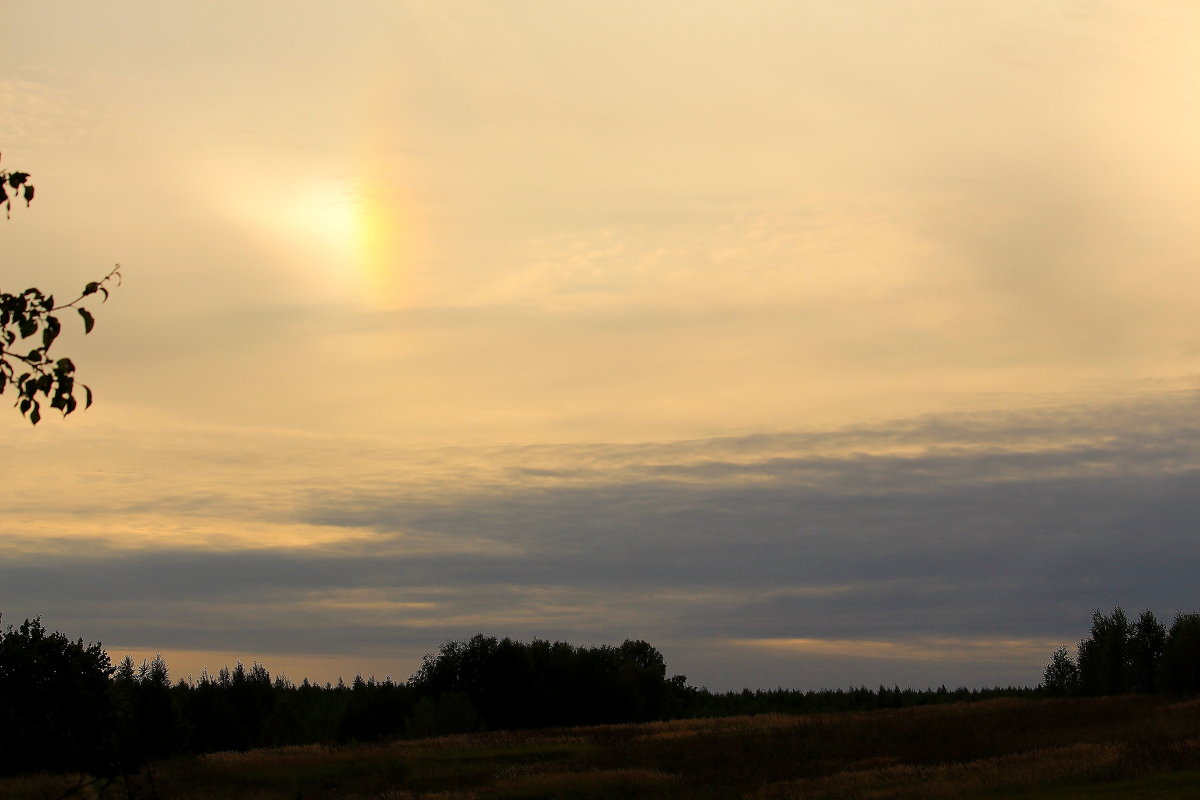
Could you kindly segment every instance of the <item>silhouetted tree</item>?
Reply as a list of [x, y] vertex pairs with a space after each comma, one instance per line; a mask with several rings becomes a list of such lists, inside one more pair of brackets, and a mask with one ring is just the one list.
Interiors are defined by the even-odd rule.
[[1180, 614], [1168, 632], [1151, 611], [1143, 610], [1132, 624], [1118, 605], [1110, 615], [1094, 610], [1090, 635], [1079, 642], [1076, 661], [1072, 661], [1065, 648], [1058, 648], [1045, 670], [1042, 689], [1052, 694], [1069, 694], [1073, 691], [1090, 696], [1132, 692], [1151, 693], [1162, 691], [1177, 693], [1200, 691], [1200, 614]]
[[136, 666], [131, 656], [126, 656], [117, 666], [112, 679], [112, 692], [118, 716], [118, 733], [125, 760], [132, 764], [166, 757], [180, 750], [186, 738], [186, 730], [170, 684], [168, 666], [160, 654]]
[[1088, 696], [1119, 694], [1129, 692], [1132, 688], [1132, 674], [1130, 654], [1130, 645], [1133, 629], [1121, 607], [1117, 605], [1111, 614], [1105, 615], [1097, 609], [1093, 612], [1090, 636], [1081, 641], [1078, 647], [1078, 664], [1081, 691]]
[[1166, 629], [1150, 610], [1144, 610], [1133, 625], [1127, 643], [1128, 652], [1130, 689], [1137, 693], [1154, 693], [1159, 689], [1158, 672], [1166, 641]]
[[1043, 674], [1043, 688], [1050, 694], [1056, 696], [1063, 696], [1073, 694], [1078, 690], [1079, 678], [1079, 671], [1075, 662], [1069, 654], [1066, 646], [1060, 646], [1053, 654], [1050, 662], [1046, 667]]
[[[58, 313], [73, 308], [81, 318], [85, 334], [91, 332], [95, 323], [93, 315], [81, 303], [86, 297], [99, 294], [105, 302], [109, 293], [107, 286], [110, 282], [120, 283], [119, 265], [98, 281], [89, 282], [75, 299], [65, 303], [56, 303], [55, 297], [37, 288], [30, 288], [15, 294], [0, 291], [0, 395], [11, 385], [17, 392], [16, 407], [36, 425], [41, 419], [41, 397], [65, 416], [76, 410], [79, 402], [76, 388], [75, 367], [70, 358], [51, 358], [50, 351], [62, 328]], [[6, 215], [10, 215], [12, 198], [7, 191], [20, 192], [28, 205], [35, 194], [26, 172], [0, 170], [0, 202], [6, 206]], [[92, 404], [92, 390], [80, 383], [85, 408]], [[30, 344], [23, 343], [36, 336]]]
[[351, 686], [338, 737], [342, 741], [368, 741], [402, 735], [405, 728], [405, 719], [411, 708], [412, 690], [387, 678], [381, 682], [372, 677], [365, 679], [358, 674]]
[[1177, 614], [1167, 634], [1160, 663], [1159, 677], [1161, 686], [1164, 691], [1172, 693], [1200, 693], [1200, 613]]
[[72, 641], [60, 632], [48, 633], [39, 619], [27, 620], [17, 628], [10, 626], [0, 634], [0, 772], [7, 773], [36, 770], [85, 770], [99, 775], [112, 771], [114, 754], [114, 716], [109, 693], [109, 677], [113, 670], [108, 656], [99, 643], [84, 644], [83, 640]]
[[679, 698], [678, 681], [667, 681], [663, 656], [647, 642], [628, 640], [618, 647], [575, 648], [565, 643], [550, 643], [539, 640], [527, 644], [507, 638], [501, 640], [480, 634], [465, 643], [448, 641], [437, 655], [428, 655], [409, 683], [420, 697], [409, 725], [412, 731], [438, 730], [446, 706], [453, 701], [456, 720], [470, 720], [462, 700], [449, 701], [452, 695], [461, 694], [488, 729], [497, 729], [639, 721], [660, 718]]

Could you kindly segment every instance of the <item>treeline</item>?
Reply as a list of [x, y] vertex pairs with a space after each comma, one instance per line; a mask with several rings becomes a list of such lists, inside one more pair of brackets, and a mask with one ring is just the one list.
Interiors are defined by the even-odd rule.
[[49, 632], [35, 619], [0, 632], [0, 773], [80, 770], [99, 775], [130, 774], [148, 761], [176, 755], [313, 743], [338, 743], [501, 729], [648, 721], [686, 715], [689, 699], [696, 693], [682, 676], [667, 677], [663, 656], [645, 641], [627, 641], [619, 646], [577, 647], [566, 643], [537, 640], [530, 643], [479, 635], [466, 642], [449, 642], [435, 655], [427, 655], [419, 671], [405, 682], [356, 676], [351, 683], [320, 684], [272, 676], [262, 664], [242, 664], [171, 684], [167, 663], [160, 657], [137, 664], [128, 656], [114, 667], [103, 647]]
[[739, 692], [714, 693], [704, 689], [696, 691], [689, 706], [688, 717], [718, 717], [772, 713], [797, 714], [866, 711], [978, 701], [1003, 697], [1036, 697], [1042, 692], [1037, 688], [1015, 686], [971, 689], [963, 687], [952, 689], [944, 687], [920, 689], [880, 686], [876, 690], [865, 686], [846, 689], [796, 690], [779, 688], [771, 690], [756, 690], [744, 689]]
[[629, 640], [618, 646], [581, 647], [538, 639], [527, 643], [480, 634], [465, 642], [447, 642], [405, 682], [357, 675], [350, 683], [318, 684], [271, 675], [261, 663], [241, 664], [172, 684], [166, 662], [160, 657], [137, 664], [128, 656], [115, 666], [102, 647], [46, 630], [39, 619], [0, 631], [0, 775], [39, 770], [81, 771], [100, 776], [132, 774], [149, 761], [177, 755], [315, 743], [334, 744], [490, 730], [639, 722], [676, 718], [749, 714], [857, 711], [980, 700], [1004, 696], [1093, 695], [1132, 692], [1200, 692], [1200, 614], [1180, 615], [1168, 630], [1147, 611], [1131, 623], [1119, 607], [1111, 614], [1094, 613], [1091, 634], [1080, 643], [1074, 658], [1063, 647], [1056, 651], [1039, 687], [916, 690], [888, 687], [801, 691], [783, 689], [718, 693], [688, 685], [684, 675], [668, 676], [663, 656], [648, 642]]
[[536, 640], [529, 643], [478, 635], [466, 643], [448, 642], [437, 655], [428, 655], [408, 685], [418, 691], [426, 704], [425, 717], [440, 718], [476, 715], [485, 728], [506, 729], [648, 721], [681, 716], [687, 712], [692, 689], [687, 688], [685, 675], [668, 676], [663, 656], [647, 642], [628, 640], [618, 647], [575, 647], [567, 643]]
[[0, 632], [0, 775], [33, 770], [83, 770], [96, 775], [131, 774], [146, 762], [175, 755], [315, 743], [331, 744], [491, 730], [640, 722], [685, 717], [872, 709], [968, 700], [1030, 690], [915, 690], [883, 687], [813, 692], [782, 690], [715, 693], [688, 685], [684, 675], [668, 676], [663, 655], [646, 641], [628, 640], [618, 646], [581, 647], [538, 639], [528, 643], [479, 634], [466, 642], [451, 641], [424, 659], [420, 669], [405, 682], [356, 676], [351, 683], [319, 684], [273, 676], [261, 663], [241, 664], [172, 684], [167, 663], [161, 656], [138, 664], [129, 655], [114, 666], [102, 647], [47, 631], [39, 620]]
[[1045, 668], [1042, 687], [1046, 693], [1061, 696], [1097, 696], [1132, 693], [1151, 694], [1187, 694], [1200, 692], [1200, 613], [1177, 614], [1169, 629], [1148, 610], [1142, 612], [1132, 623], [1118, 605], [1109, 615], [1094, 610], [1090, 634], [1080, 641], [1073, 658], [1066, 646], [1058, 648]]

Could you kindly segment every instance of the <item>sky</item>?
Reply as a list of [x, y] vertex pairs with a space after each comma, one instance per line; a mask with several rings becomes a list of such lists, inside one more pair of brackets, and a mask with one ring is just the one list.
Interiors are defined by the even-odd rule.
[[2, 3], [0, 168], [30, 172], [38, 196], [1, 225], [4, 292], [36, 285], [62, 298], [120, 263], [123, 277], [86, 339], [73, 323], [55, 345], [96, 393], [94, 407], [32, 426], [13, 409], [0, 423], [0, 612], [6, 625], [40, 615], [47, 626], [141, 659], [162, 652], [176, 680], [242, 660], [299, 678], [409, 677], [443, 642], [479, 633], [595, 645], [645, 638], [691, 683], [715, 689], [1037, 684], [1054, 648], [1085, 636], [1093, 609], [1152, 609], [1163, 621], [1198, 608], [1200, 496], [1200, 10], [1183, 0], [744, 0], [227, 2]]

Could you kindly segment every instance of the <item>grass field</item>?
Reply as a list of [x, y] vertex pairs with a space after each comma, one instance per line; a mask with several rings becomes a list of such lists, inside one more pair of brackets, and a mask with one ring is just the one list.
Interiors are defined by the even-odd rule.
[[[111, 786], [101, 796], [187, 800], [459, 800], [560, 798], [744, 798], [750, 800], [916, 798], [1192, 798], [1200, 796], [1200, 700], [1172, 701], [1145, 696], [1087, 699], [1002, 700], [868, 712], [796, 716], [770, 715], [522, 732], [497, 732], [358, 746], [285, 748], [174, 759], [158, 764], [126, 786]], [[0, 781], [0, 797], [16, 800], [58, 798], [78, 782], [78, 778], [40, 775]], [[94, 786], [75, 796], [97, 797]]]

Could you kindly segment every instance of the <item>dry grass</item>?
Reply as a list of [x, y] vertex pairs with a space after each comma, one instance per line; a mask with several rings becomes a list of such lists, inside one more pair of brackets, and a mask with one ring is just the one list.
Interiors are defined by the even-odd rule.
[[[796, 716], [768, 715], [542, 731], [500, 732], [337, 748], [309, 746], [174, 759], [156, 766], [149, 785], [145, 776], [129, 788], [133, 797], [172, 800], [467, 800], [558, 798], [744, 798], [748, 800], [1032, 797], [1075, 798], [1121, 785], [1122, 796], [1138, 796], [1139, 787], [1147, 787], [1144, 797], [1193, 797], [1195, 783], [1181, 778], [1200, 768], [1200, 700], [1177, 702], [1139, 696], [1082, 700], [997, 700], [977, 703], [855, 713]], [[0, 781], [0, 797], [16, 800], [49, 800], [64, 794], [64, 777], [36, 776]], [[114, 787], [103, 799], [125, 797], [123, 787]]]
[[1080, 744], [963, 763], [928, 765], [899, 764], [872, 768], [855, 765], [845, 771], [824, 778], [783, 782], [764, 787], [748, 796], [752, 800], [817, 800], [821, 798], [857, 798], [864, 800], [879, 798], [977, 798], [1009, 791], [1027, 791], [1054, 784], [1084, 781], [1104, 781], [1122, 762], [1121, 748], [1110, 745]]

